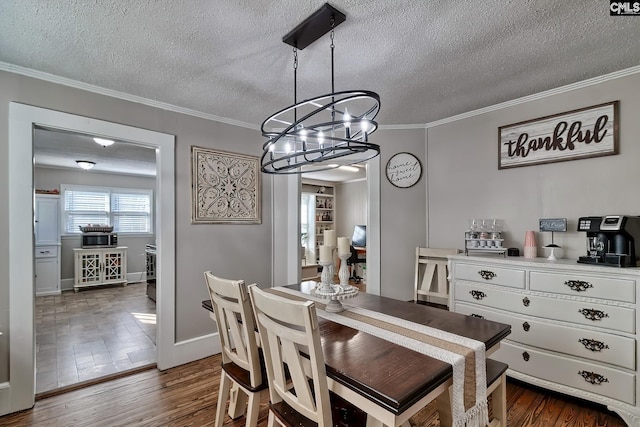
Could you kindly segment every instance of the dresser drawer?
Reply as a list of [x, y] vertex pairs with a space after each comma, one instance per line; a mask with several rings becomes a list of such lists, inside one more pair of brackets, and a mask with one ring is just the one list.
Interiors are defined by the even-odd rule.
[[593, 276], [586, 276], [570, 273], [549, 273], [532, 271], [530, 274], [530, 290], [556, 293], [601, 299], [606, 299], [634, 303], [635, 301], [635, 280]]
[[502, 342], [499, 350], [490, 357], [508, 364], [510, 369], [555, 383], [575, 388], [635, 405], [635, 374], [600, 365], [581, 361], [559, 355], [533, 349], [508, 342]]
[[35, 247], [34, 256], [36, 258], [48, 258], [57, 257], [58, 255], [58, 246], [37, 246], [39, 247]]
[[522, 289], [525, 287], [525, 271], [523, 270], [498, 267], [474, 264], [455, 263], [455, 279], [459, 279], [499, 285]]
[[631, 308], [602, 304], [592, 301], [587, 302], [537, 295], [513, 292], [483, 285], [478, 283], [459, 283], [455, 282], [455, 297], [457, 301], [464, 301], [526, 315], [539, 317], [547, 319], [569, 322], [631, 333], [635, 333], [635, 310]]
[[605, 332], [593, 331], [582, 328], [539, 321], [535, 318], [527, 316], [518, 316], [510, 313], [497, 311], [464, 303], [460, 303], [455, 305], [455, 311], [462, 314], [478, 317], [511, 325], [511, 333], [508, 337], [509, 340], [531, 346], [568, 354], [583, 359], [587, 359], [619, 366], [628, 369], [636, 369], [636, 343], [635, 339]]

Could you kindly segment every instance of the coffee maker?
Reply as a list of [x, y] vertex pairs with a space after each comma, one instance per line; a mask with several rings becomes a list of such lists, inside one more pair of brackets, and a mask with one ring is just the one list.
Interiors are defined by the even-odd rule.
[[639, 265], [637, 255], [640, 255], [640, 216], [609, 215], [604, 217], [594, 216], [578, 218], [578, 231], [587, 231], [587, 256], [579, 256], [578, 263], [596, 264], [621, 267], [635, 267]]

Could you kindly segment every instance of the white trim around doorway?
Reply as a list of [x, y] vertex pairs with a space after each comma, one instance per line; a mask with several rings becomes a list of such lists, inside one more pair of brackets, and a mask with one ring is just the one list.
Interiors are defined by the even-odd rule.
[[0, 415], [32, 407], [35, 399], [35, 370], [33, 212], [34, 187], [33, 178], [33, 125], [107, 137], [136, 143], [156, 150], [157, 178], [156, 216], [157, 220], [156, 241], [158, 247], [157, 344], [157, 366], [162, 370], [178, 365], [185, 358], [184, 343], [175, 343], [175, 174], [174, 166], [175, 148], [175, 136], [162, 133], [12, 102], [9, 107], [8, 175], [9, 179], [9, 254], [10, 334], [9, 345], [10, 381], [0, 387]]

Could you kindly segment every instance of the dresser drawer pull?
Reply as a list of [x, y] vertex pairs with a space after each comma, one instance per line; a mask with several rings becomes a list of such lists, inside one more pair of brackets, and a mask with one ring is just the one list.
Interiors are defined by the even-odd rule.
[[476, 290], [472, 290], [469, 292], [474, 299], [479, 300], [480, 300], [487, 296], [484, 292]]
[[522, 301], [524, 306], [527, 307], [530, 305], [530, 301], [526, 296]]
[[484, 319], [484, 316], [477, 314], [473, 313], [469, 315], [472, 317], [478, 318], [480, 319]]
[[530, 330], [530, 324], [527, 323], [529, 322], [524, 322], [522, 325], [524, 331], [527, 332]]
[[525, 351], [525, 352], [522, 353], [523, 360], [528, 362], [530, 358], [530, 357], [529, 353]]
[[575, 280], [569, 280], [564, 282], [564, 284], [568, 286], [571, 289], [577, 292], [581, 292], [594, 287], [594, 285], [590, 283], [585, 281]]
[[600, 341], [584, 338], [577, 340], [582, 344], [583, 344], [585, 348], [594, 352], [598, 351], [602, 351], [604, 349], [609, 349], [608, 345]]
[[580, 375], [588, 382], [595, 385], [598, 385], [605, 382], [609, 382], [607, 378], [593, 372], [583, 371], [579, 371], [578, 374]]
[[490, 280], [497, 276], [497, 274], [491, 271], [487, 270], [480, 270], [478, 273], [482, 278], [486, 280]]
[[608, 318], [609, 316], [608, 314], [602, 311], [594, 309], [588, 309], [584, 308], [577, 311], [585, 316], [584, 317], [590, 320], [595, 321], [601, 320], [603, 318]]

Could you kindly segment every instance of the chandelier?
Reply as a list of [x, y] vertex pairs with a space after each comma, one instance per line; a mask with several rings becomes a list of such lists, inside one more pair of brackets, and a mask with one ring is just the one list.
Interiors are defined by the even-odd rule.
[[[334, 28], [346, 20], [346, 16], [327, 3], [283, 37], [283, 41], [293, 47], [294, 104], [279, 111], [270, 116], [262, 123], [261, 129], [262, 135], [268, 139], [263, 145], [263, 153], [261, 159], [261, 169], [263, 173], [278, 174], [291, 174], [322, 171], [366, 161], [378, 155], [380, 151], [379, 145], [368, 142], [369, 135], [377, 129], [378, 125], [375, 119], [380, 107], [380, 98], [377, 93], [365, 90], [335, 91], [334, 68]], [[331, 71], [331, 93], [297, 102], [297, 72], [298, 64], [297, 51], [303, 49], [330, 31]]]

